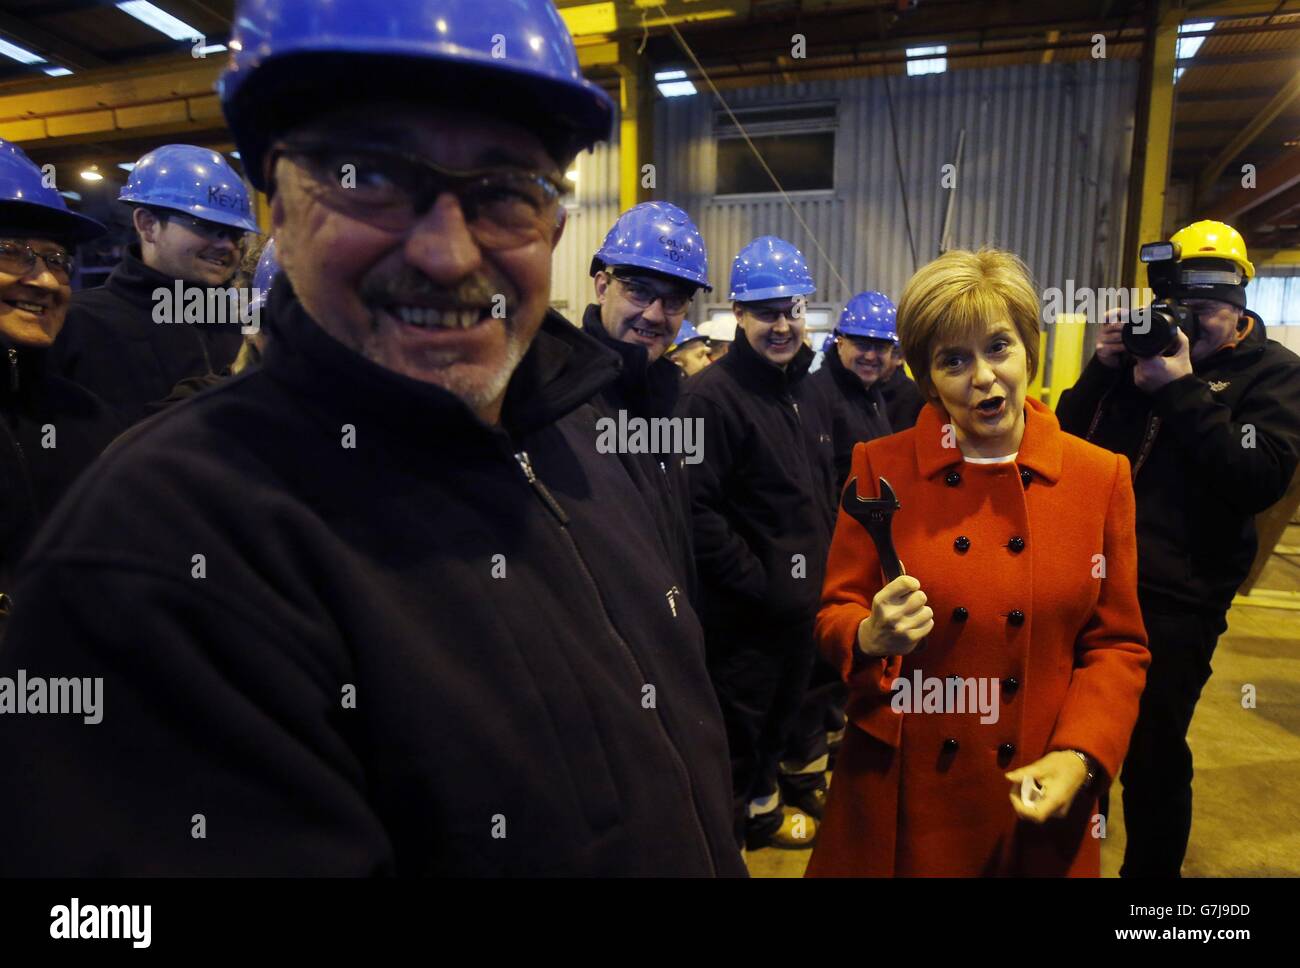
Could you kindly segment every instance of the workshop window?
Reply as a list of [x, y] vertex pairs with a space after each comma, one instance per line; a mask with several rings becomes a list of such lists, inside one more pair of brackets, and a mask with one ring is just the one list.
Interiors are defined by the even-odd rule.
[[717, 150], [717, 177], [715, 193], [719, 195], [770, 194], [778, 190], [741, 133], [743, 128], [786, 192], [834, 190], [835, 129], [837, 112], [835, 104], [803, 105], [739, 109], [735, 113], [739, 128], [725, 112], [714, 119]]

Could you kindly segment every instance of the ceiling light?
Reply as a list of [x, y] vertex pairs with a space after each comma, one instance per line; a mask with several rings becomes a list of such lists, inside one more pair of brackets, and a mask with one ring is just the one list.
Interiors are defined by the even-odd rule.
[[52, 67], [44, 68], [44, 73], [52, 77], [67, 76], [73, 74], [73, 71], [65, 67], [59, 66]]
[[26, 49], [4, 40], [0, 38], [0, 53], [24, 64], [30, 64], [45, 63], [45, 58]]
[[149, 26], [165, 34], [173, 40], [191, 41], [202, 36], [200, 31], [156, 6], [146, 0], [129, 0], [129, 2], [120, 2], [116, 4], [117, 8]]
[[92, 165], [80, 172], [80, 177], [84, 180], [91, 182], [95, 182], [102, 181], [104, 176], [97, 170], [97, 166]]

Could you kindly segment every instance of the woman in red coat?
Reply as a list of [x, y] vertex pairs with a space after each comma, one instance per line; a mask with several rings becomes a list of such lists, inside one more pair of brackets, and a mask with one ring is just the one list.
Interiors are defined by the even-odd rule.
[[893, 518], [893, 541], [906, 573], [886, 584], [878, 551], [863, 525], [841, 509], [831, 548], [816, 632], [821, 649], [849, 683], [849, 724], [808, 875], [1097, 876], [1104, 822], [1097, 812], [1097, 796], [1119, 769], [1134, 724], [1149, 657], [1137, 596], [1134, 503], [1128, 460], [1063, 432], [1050, 410], [1025, 394], [1037, 366], [1039, 302], [1026, 267], [1011, 253], [950, 251], [913, 276], [898, 307], [898, 327], [907, 362], [929, 403], [912, 429], [856, 447], [849, 487], [863, 498], [875, 498], [883, 476], [902, 505]]

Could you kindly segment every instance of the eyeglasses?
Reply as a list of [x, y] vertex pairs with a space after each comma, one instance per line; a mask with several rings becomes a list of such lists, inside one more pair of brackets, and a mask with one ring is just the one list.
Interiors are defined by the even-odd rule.
[[891, 353], [894, 347], [894, 343], [886, 339], [875, 339], [868, 337], [847, 336], [843, 337], [851, 344], [856, 351], [864, 353], [873, 350], [879, 354]]
[[324, 203], [350, 217], [390, 232], [406, 232], [427, 213], [440, 196], [449, 192], [456, 196], [470, 232], [479, 244], [488, 249], [511, 249], [544, 237], [555, 226], [559, 200], [566, 190], [559, 178], [539, 170], [517, 168], [447, 169], [419, 155], [375, 146], [341, 146], [310, 142], [291, 142], [277, 147], [272, 153], [272, 166], [277, 152], [302, 159], [321, 192]]
[[0, 271], [24, 278], [36, 266], [36, 261], [39, 257], [50, 273], [61, 283], [69, 282], [74, 258], [67, 252], [60, 250], [41, 252], [34, 249], [28, 244], [12, 240], [0, 240]]
[[786, 308], [766, 308], [746, 307], [746, 311], [757, 320], [765, 325], [775, 325], [783, 316], [793, 321], [804, 319], [805, 314], [803, 302], [796, 302]]
[[614, 275], [629, 302], [643, 310], [647, 309], [657, 300], [661, 301], [665, 313], [669, 315], [681, 315], [686, 312], [693, 296], [683, 294], [679, 291], [662, 292], [642, 280]]
[[162, 219], [168, 222], [179, 224], [190, 231], [211, 241], [228, 240], [236, 244], [242, 240], [245, 230], [236, 227], [208, 221], [169, 211], [158, 213]]

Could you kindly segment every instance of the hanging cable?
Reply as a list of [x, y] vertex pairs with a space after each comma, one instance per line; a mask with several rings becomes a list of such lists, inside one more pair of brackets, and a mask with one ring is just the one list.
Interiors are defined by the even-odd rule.
[[[885, 89], [896, 168], [905, 223], [914, 273], [918, 268], [917, 250], [910, 215], [907, 193], [903, 173], [892, 91], [887, 71], [882, 68], [882, 77]], [[883, 8], [877, 6], [876, 10], [882, 43], [886, 39], [887, 31], [884, 21]]]
[[732, 123], [739, 132], [803, 230], [845, 293], [852, 293], [851, 289], [807, 223], [731, 108], [691, 48], [670, 18], [665, 8], [660, 4], [658, 8], [679, 45], [683, 49], [707, 84], [715, 97], [722, 106]]

